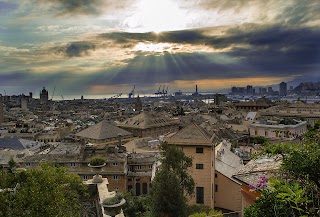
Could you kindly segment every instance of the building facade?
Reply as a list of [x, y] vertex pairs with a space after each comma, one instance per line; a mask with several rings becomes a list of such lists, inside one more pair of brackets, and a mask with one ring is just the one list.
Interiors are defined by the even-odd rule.
[[300, 136], [306, 132], [307, 132], [307, 123], [306, 121], [302, 121], [298, 123], [293, 125], [275, 124], [263, 124], [253, 123], [249, 125], [249, 128], [250, 136], [262, 136], [269, 139], [294, 139]]
[[193, 123], [188, 126], [184, 128], [172, 136], [164, 139], [168, 143], [181, 147], [186, 156], [192, 157], [193, 161], [193, 164], [189, 171], [190, 174], [194, 180], [195, 183], [194, 196], [190, 198], [189, 203], [192, 204], [203, 204], [214, 208], [214, 188], [215, 184], [214, 182], [215, 160], [214, 145], [212, 142], [211, 135], [204, 130], [196, 124]]
[[286, 96], [287, 94], [287, 83], [283, 82], [282, 81], [279, 85], [279, 95], [282, 96]]
[[49, 99], [48, 96], [48, 92], [45, 88], [44, 86], [42, 90], [40, 93], [40, 103], [42, 104], [46, 104], [47, 103]]
[[177, 132], [179, 129], [179, 120], [169, 117], [167, 114], [163, 113], [145, 112], [143, 112], [131, 118], [126, 119], [125, 121], [118, 124], [119, 127], [124, 129], [132, 133], [136, 137], [148, 137], [157, 138], [161, 135], [163, 135], [172, 132]]

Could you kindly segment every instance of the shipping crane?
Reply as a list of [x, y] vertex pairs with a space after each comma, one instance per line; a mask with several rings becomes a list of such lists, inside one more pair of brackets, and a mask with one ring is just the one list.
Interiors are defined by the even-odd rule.
[[157, 96], [161, 94], [161, 86], [160, 84], [158, 91], [156, 92], [155, 93], [156, 97]]
[[53, 97], [55, 92], [56, 86], [54, 86], [54, 88], [51, 98], [52, 101], [53, 99]]

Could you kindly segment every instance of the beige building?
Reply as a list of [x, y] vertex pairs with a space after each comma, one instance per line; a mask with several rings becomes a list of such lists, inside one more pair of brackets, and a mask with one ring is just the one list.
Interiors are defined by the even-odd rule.
[[231, 151], [231, 143], [224, 140], [220, 144], [215, 147], [215, 170], [216, 168], [215, 175], [215, 208], [217, 208], [229, 211], [241, 213], [242, 207], [242, 192], [241, 194], [242, 184], [231, 176], [237, 174], [239, 170], [243, 168], [244, 166], [242, 159], [236, 155]]
[[182, 148], [183, 152], [188, 156], [192, 157], [193, 161], [193, 165], [190, 169], [190, 174], [193, 178], [195, 182], [195, 186], [194, 195], [189, 201], [190, 204], [204, 204], [214, 209], [214, 190], [215, 182], [214, 184], [215, 158], [214, 145], [212, 141], [211, 135], [196, 124], [192, 123], [175, 134], [168, 138], [164, 138], [167, 143], [176, 145]]
[[179, 120], [170, 117], [165, 113], [145, 112], [143, 112], [131, 118], [126, 119], [125, 121], [118, 124], [118, 126], [132, 133], [136, 137], [148, 137], [157, 138], [161, 135], [163, 135], [171, 132], [177, 132], [179, 129]]
[[269, 139], [289, 139], [291, 140], [296, 138], [307, 132], [307, 122], [305, 121], [301, 121], [291, 125], [277, 124], [265, 124], [253, 123], [249, 125], [249, 130], [250, 136], [262, 136]]
[[127, 172], [127, 157], [125, 153], [120, 153], [115, 147], [107, 146], [86, 146], [74, 144], [61, 144], [53, 149], [49, 148], [39, 153], [32, 156], [26, 157], [21, 165], [22, 167], [29, 168], [36, 167], [41, 162], [51, 162], [56, 164], [67, 168], [70, 173], [78, 174], [82, 180], [92, 179], [96, 172], [96, 171], [88, 166], [88, 164], [92, 157], [98, 156], [104, 158], [106, 161], [106, 166], [98, 173], [104, 178], [108, 178], [109, 182], [108, 186], [110, 190], [116, 190], [122, 192], [126, 192], [127, 188], [127, 178], [126, 180]]
[[262, 109], [266, 109], [274, 105], [271, 101], [265, 98], [261, 98], [254, 101], [247, 101], [235, 103], [235, 106], [237, 110], [239, 109], [249, 111], [257, 111]]
[[282, 105], [271, 107], [267, 109], [261, 110], [260, 113], [261, 117], [273, 117], [288, 118], [304, 119], [309, 125], [314, 126], [315, 123], [320, 120], [320, 104], [307, 104], [303, 102], [299, 101], [295, 103]]

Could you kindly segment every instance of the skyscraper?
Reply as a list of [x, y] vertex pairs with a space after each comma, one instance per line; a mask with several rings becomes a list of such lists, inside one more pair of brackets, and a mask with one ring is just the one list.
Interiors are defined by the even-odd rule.
[[3, 108], [3, 98], [1, 94], [0, 95], [0, 123], [1, 125], [4, 121]]
[[247, 87], [247, 92], [248, 94], [252, 94], [253, 92], [253, 86], [249, 85]]
[[283, 82], [282, 81], [279, 85], [279, 95], [282, 96], [286, 96], [287, 94], [287, 83]]

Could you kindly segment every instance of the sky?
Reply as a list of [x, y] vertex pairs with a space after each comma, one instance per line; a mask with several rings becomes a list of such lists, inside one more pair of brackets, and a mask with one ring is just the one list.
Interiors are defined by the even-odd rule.
[[18, 94], [32, 92], [37, 96], [44, 85], [49, 92], [50, 98], [55, 86], [55, 99], [85, 96], [91, 98], [103, 97], [107, 94], [119, 93], [128, 94], [135, 84], [137, 94], [155, 93], [159, 87], [168, 86], [169, 92], [180, 90], [193, 92], [197, 84], [200, 92], [215, 92], [228, 90], [233, 86], [244, 86], [248, 85], [263, 86], [278, 84], [282, 81], [296, 83], [310, 81], [320, 81], [320, 0], [162, 0], [0, 0], [0, 94]]

